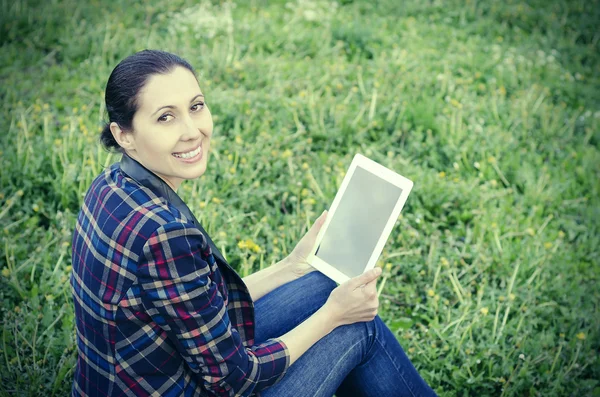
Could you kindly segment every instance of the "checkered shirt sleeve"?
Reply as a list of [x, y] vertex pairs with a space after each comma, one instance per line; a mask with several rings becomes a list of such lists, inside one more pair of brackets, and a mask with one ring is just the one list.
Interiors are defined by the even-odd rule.
[[201, 232], [188, 224], [172, 222], [159, 227], [148, 239], [144, 246], [137, 269], [137, 276], [140, 289], [141, 302], [150, 316], [166, 333], [169, 340], [186, 362], [191, 370], [198, 375], [205, 388], [219, 396], [248, 396], [270, 386], [282, 378], [289, 365], [289, 353], [284, 343], [276, 337], [258, 345], [246, 347], [236, 328], [231, 325], [227, 310], [227, 303], [213, 279], [211, 268], [215, 260]]

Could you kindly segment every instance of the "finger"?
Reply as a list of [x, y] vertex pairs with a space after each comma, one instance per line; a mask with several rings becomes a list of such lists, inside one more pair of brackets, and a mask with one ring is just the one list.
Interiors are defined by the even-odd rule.
[[325, 210], [323, 212], [315, 222], [315, 224], [317, 224], [321, 225], [325, 222], [328, 212], [329, 211]]
[[367, 284], [372, 281], [377, 279], [377, 278], [381, 273], [381, 268], [377, 267], [375, 267], [375, 268], [368, 271], [358, 276], [357, 276], [352, 279], [352, 284], [356, 287], [366, 284]]
[[311, 227], [308, 233], [313, 234], [318, 234], [318, 232], [325, 221], [326, 220], [327, 210], [325, 210], [315, 221]]
[[365, 287], [372, 287], [376, 289], [376, 285], [378, 281], [379, 277], [376, 277], [370, 281], [367, 283], [366, 283]]

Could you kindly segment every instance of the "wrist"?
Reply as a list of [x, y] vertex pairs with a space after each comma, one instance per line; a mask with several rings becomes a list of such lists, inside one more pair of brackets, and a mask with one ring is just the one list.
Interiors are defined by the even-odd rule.
[[321, 308], [317, 310], [316, 314], [321, 317], [323, 322], [327, 324], [329, 328], [329, 332], [333, 331], [336, 328], [342, 324], [336, 312], [331, 306], [330, 302], [326, 302]]
[[272, 266], [273, 270], [272, 277], [276, 277], [282, 281], [282, 283], [286, 283], [294, 279], [293, 268], [293, 264], [289, 258], [290, 257], [286, 257]]

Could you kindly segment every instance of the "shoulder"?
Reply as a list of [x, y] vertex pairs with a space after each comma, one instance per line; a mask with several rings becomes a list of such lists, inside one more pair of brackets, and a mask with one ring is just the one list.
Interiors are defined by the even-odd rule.
[[[88, 225], [93, 226], [96, 230], [101, 229], [102, 233], [121, 244], [132, 246], [135, 239], [136, 246], [145, 244], [149, 238], [179, 228], [180, 230], [195, 229], [200, 233], [190, 221], [174, 206], [164, 198], [156, 195], [153, 191], [140, 184], [121, 171], [119, 163], [114, 163], [94, 179], [84, 198], [78, 220], [80, 226]], [[187, 235], [192, 235], [194, 231], [186, 231]]]

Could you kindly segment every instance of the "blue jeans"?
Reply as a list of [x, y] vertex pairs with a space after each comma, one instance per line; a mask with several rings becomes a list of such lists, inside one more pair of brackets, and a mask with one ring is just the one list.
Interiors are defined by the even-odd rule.
[[[296, 397], [333, 396], [340, 397], [353, 396], [432, 396], [436, 395], [420, 376], [404, 352], [395, 336], [377, 315], [373, 321], [340, 326], [316, 343], [288, 368], [286, 375], [276, 384], [260, 393], [264, 397]], [[336, 287], [336, 283], [319, 272], [315, 271], [276, 289], [255, 302], [256, 322], [256, 343], [260, 343], [270, 338], [281, 336], [301, 323], [325, 303], [331, 291]]]

